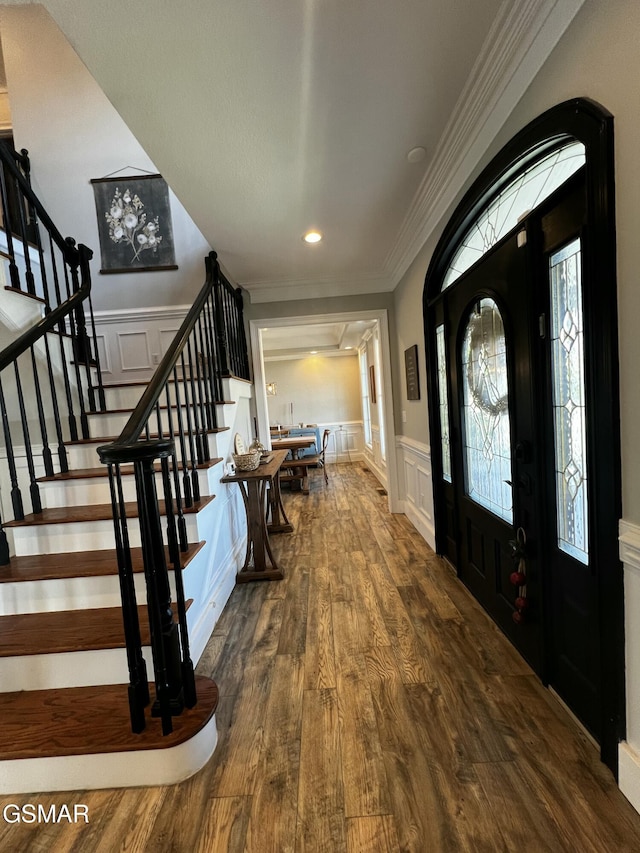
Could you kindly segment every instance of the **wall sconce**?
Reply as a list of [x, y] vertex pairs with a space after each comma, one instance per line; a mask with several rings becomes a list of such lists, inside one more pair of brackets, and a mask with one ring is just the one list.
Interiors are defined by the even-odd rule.
[[268, 396], [276, 396], [277, 392], [277, 387], [275, 382], [269, 382], [271, 383], [266, 383], [266, 392]]

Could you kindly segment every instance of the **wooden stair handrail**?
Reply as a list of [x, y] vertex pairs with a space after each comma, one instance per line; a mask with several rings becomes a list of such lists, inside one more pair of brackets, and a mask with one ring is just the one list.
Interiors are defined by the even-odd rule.
[[67, 300], [51, 311], [37, 323], [23, 333], [0, 352], [0, 372], [11, 364], [46, 334], [58, 327], [63, 320], [77, 309], [88, 298], [91, 291], [91, 282], [89, 262], [93, 256], [93, 251], [81, 243], [76, 247], [72, 238], [67, 238], [66, 242], [73, 251], [74, 261], [81, 271], [81, 277], [82, 283], [77, 291]]
[[175, 370], [178, 360], [186, 345], [193, 331], [204, 306], [212, 291], [213, 285], [219, 271], [216, 252], [211, 252], [205, 259], [206, 276], [205, 283], [185, 318], [137, 405], [117, 439], [109, 444], [101, 446], [97, 450], [101, 462], [106, 464], [134, 461], [133, 455], [141, 434], [158, 403], [167, 383]]

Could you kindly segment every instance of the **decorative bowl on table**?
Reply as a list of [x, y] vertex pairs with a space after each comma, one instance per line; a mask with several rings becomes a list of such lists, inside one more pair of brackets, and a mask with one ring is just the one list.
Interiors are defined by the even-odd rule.
[[261, 454], [259, 450], [254, 450], [240, 454], [232, 454], [235, 465], [237, 471], [251, 471], [256, 469], [259, 467]]

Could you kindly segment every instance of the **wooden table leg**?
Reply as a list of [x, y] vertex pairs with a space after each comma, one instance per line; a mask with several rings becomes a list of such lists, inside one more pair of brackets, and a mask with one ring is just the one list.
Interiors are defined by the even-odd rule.
[[284, 578], [284, 573], [278, 566], [272, 553], [267, 530], [265, 515], [265, 502], [267, 479], [263, 480], [238, 481], [244, 501], [247, 519], [247, 549], [243, 568], [238, 573], [236, 579], [237, 583], [243, 583], [256, 580], [280, 580]]
[[267, 529], [269, 533], [293, 532], [294, 528], [287, 517], [282, 501], [282, 493], [280, 487], [280, 471], [278, 471], [269, 484], [269, 496], [268, 515], [270, 510], [271, 520], [267, 525]]
[[291, 491], [303, 490], [303, 475], [304, 477], [303, 469], [302, 469], [294, 464], [299, 457], [299, 452], [297, 448], [292, 448], [291, 453], [291, 469], [292, 473], [296, 479], [292, 479], [290, 482]]

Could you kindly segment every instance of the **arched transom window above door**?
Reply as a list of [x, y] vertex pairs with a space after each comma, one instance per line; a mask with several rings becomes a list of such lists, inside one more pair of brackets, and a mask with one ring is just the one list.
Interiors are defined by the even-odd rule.
[[578, 141], [570, 139], [525, 167], [500, 190], [479, 214], [461, 240], [445, 274], [442, 285], [443, 290], [450, 286], [504, 236], [516, 226], [519, 220], [546, 199], [585, 163], [585, 145]]

